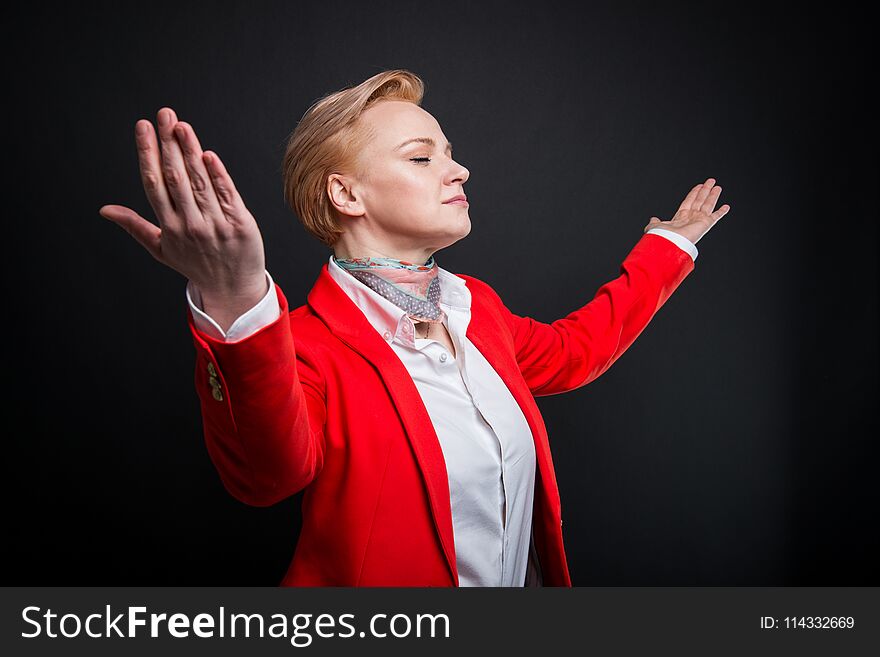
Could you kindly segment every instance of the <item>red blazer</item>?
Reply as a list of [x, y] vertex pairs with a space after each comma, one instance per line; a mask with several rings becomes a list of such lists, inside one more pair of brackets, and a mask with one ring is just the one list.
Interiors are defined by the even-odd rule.
[[[253, 506], [270, 506], [303, 489], [301, 534], [282, 586], [458, 586], [447, 469], [436, 433], [416, 387], [399, 358], [330, 275], [325, 263], [304, 305], [291, 311], [279, 286], [275, 288], [282, 312], [275, 322], [237, 343], [224, 343], [198, 331], [188, 310], [188, 320], [197, 353], [195, 375], [208, 452], [228, 492], [240, 501]], [[563, 545], [561, 506], [547, 432], [534, 397], [570, 392], [598, 378], [627, 349], [694, 266], [691, 256], [664, 237], [645, 233], [622, 263], [620, 276], [602, 286], [588, 304], [549, 325], [511, 312], [487, 283], [461, 274], [472, 294], [472, 317], [466, 334], [505, 382], [524, 414], [534, 438], [537, 463], [533, 518], [535, 543], [545, 586], [572, 586]]]

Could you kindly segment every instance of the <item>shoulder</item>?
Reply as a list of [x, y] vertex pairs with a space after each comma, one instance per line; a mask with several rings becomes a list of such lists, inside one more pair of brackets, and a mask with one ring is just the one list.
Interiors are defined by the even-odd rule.
[[471, 275], [466, 274], [456, 273], [454, 275], [464, 280], [468, 288], [471, 292], [475, 300], [480, 301], [487, 301], [490, 303], [501, 303], [500, 297], [496, 291], [489, 283], [484, 280]]
[[483, 292], [490, 291], [494, 293], [494, 291], [490, 285], [485, 281], [472, 275], [460, 273], [456, 273], [448, 272], [458, 278], [463, 280], [469, 289], [473, 291], [476, 290]]

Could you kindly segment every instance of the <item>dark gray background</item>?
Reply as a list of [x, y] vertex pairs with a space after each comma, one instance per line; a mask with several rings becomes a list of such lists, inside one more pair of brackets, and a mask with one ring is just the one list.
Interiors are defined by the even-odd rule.
[[467, 168], [472, 234], [436, 256], [441, 267], [489, 281], [514, 312], [550, 322], [587, 303], [601, 284], [613, 278], [652, 214], [668, 220], [691, 186], [714, 176], [732, 210], [700, 243], [696, 268], [615, 367], [585, 389], [538, 400], [550, 434], [562, 499], [567, 552], [574, 585], [877, 585], [876, 467], [877, 315], [876, 133], [867, 120], [867, 41], [854, 14], [818, 15], [764, 4], [759, 14], [728, 4], [645, 8], [625, 3], [410, 2], [328, 2], [87, 4], [65, 7], [29, 5], [6, 22], [8, 171], [4, 260], [8, 367], [7, 475], [7, 583], [23, 585], [275, 585], [282, 578], [297, 541], [300, 495], [269, 509], [248, 508], [226, 494], [205, 450], [193, 380], [194, 352], [185, 319], [184, 279], [151, 259], [127, 234], [98, 215], [99, 206], [118, 202], [153, 217], [138, 178], [133, 125], [168, 104], [223, 158], [265, 237], [269, 269], [294, 306], [304, 301], [330, 251], [307, 234], [282, 201], [280, 163], [287, 137], [309, 105], [320, 96], [389, 68], [410, 68], [428, 83], [423, 106], [436, 117]]

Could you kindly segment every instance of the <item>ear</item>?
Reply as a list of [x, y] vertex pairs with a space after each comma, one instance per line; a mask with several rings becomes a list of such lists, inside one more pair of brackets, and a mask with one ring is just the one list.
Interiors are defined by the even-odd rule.
[[328, 177], [327, 186], [327, 192], [330, 203], [340, 214], [351, 216], [362, 216], [365, 212], [360, 196], [355, 187], [354, 180], [341, 174], [334, 173]]

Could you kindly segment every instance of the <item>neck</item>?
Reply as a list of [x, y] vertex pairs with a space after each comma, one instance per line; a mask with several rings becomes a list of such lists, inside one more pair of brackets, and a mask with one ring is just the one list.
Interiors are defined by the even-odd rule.
[[373, 257], [376, 258], [389, 258], [417, 264], [421, 265], [427, 262], [431, 257], [435, 251], [434, 249], [422, 249], [402, 250], [367, 248], [349, 248], [344, 245], [340, 245], [334, 248], [334, 257], [338, 260]]

